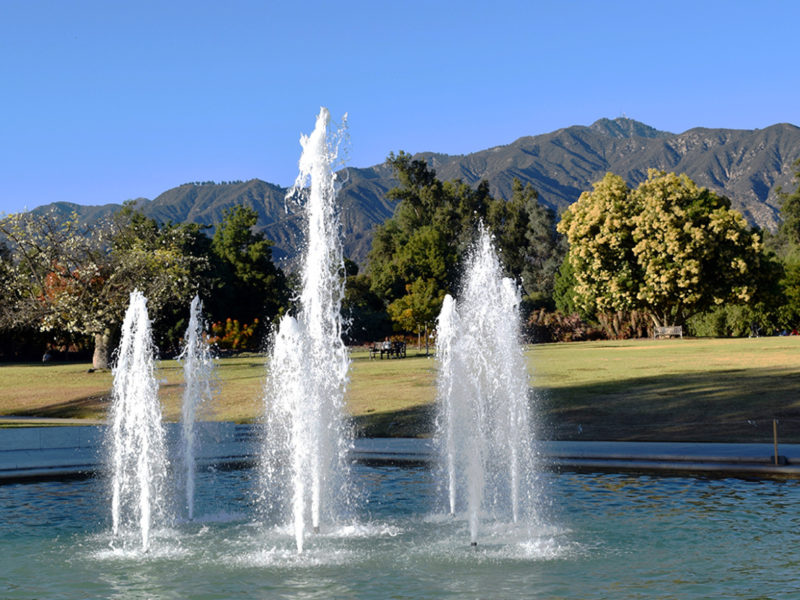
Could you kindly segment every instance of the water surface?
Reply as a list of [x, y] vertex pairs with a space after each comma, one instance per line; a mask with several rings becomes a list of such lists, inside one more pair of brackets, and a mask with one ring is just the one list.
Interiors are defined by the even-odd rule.
[[354, 466], [354, 476], [361, 494], [348, 517], [308, 538], [304, 554], [297, 555], [291, 528], [267, 526], [255, 500], [255, 470], [199, 473], [194, 521], [178, 519], [170, 528], [154, 531], [151, 551], [146, 554], [113, 549], [106, 489], [102, 479], [5, 485], [0, 488], [0, 598], [384, 598], [790, 598], [800, 587], [800, 481], [758, 481], [570, 473], [541, 475], [548, 499], [541, 524], [518, 526], [486, 520], [478, 549], [470, 548], [467, 515], [451, 517], [433, 508], [441, 494], [428, 468]]

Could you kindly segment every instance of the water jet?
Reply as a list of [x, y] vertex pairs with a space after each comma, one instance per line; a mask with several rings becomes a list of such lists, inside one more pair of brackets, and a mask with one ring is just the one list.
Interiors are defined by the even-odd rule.
[[341, 303], [344, 293], [342, 273], [344, 265], [338, 207], [335, 202], [337, 180], [333, 170], [338, 154], [338, 136], [329, 134], [330, 114], [324, 107], [319, 113], [313, 133], [300, 139], [303, 149], [299, 164], [300, 172], [288, 199], [300, 201], [304, 212], [306, 238], [302, 261], [302, 288], [299, 294], [297, 316], [283, 316], [274, 339], [265, 394], [266, 421], [262, 473], [262, 490], [266, 505], [292, 525], [298, 554], [303, 552], [306, 523], [310, 522], [313, 531], [318, 532], [322, 518], [336, 519], [338, 507], [347, 496], [348, 468], [346, 457], [353, 436], [344, 418], [344, 394], [350, 358], [342, 339]]
[[179, 360], [183, 362], [184, 386], [181, 409], [180, 452], [182, 463], [182, 478], [187, 515], [190, 520], [194, 518], [194, 497], [197, 443], [197, 434], [196, 429], [199, 409], [210, 401], [213, 393], [212, 386], [214, 374], [214, 364], [209, 344], [203, 335], [202, 308], [203, 304], [196, 294], [190, 305], [190, 319], [184, 337], [184, 345]]
[[144, 553], [150, 548], [152, 527], [164, 523], [166, 511], [165, 485], [168, 465], [160, 404], [158, 398], [158, 383], [155, 376], [154, 352], [145, 295], [136, 290], [130, 294], [130, 303], [124, 318], [116, 363], [112, 370], [113, 382], [107, 443], [110, 455], [111, 485], [112, 543], [128, 550], [138, 546]]
[[436, 439], [441, 455], [447, 486], [449, 513], [456, 513], [460, 504], [467, 511], [471, 543], [476, 545], [481, 511], [488, 512], [492, 519], [507, 519], [513, 523], [535, 521], [535, 466], [532, 437], [533, 433], [528, 392], [528, 375], [520, 340], [519, 293], [513, 281], [502, 276], [502, 268], [488, 231], [481, 225], [478, 238], [467, 259], [459, 300], [446, 295], [438, 320], [437, 354], [440, 364], [437, 386], [438, 414]]

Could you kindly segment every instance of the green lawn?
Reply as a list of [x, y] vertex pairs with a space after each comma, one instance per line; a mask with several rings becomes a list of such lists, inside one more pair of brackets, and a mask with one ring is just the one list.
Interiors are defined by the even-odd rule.
[[778, 417], [780, 439], [800, 442], [800, 337], [775, 337], [752, 339], [688, 339], [536, 345], [529, 354], [529, 363], [536, 392], [536, 402], [543, 417], [543, 435], [565, 439], [615, 439], [711, 441], [770, 441], [772, 436], [772, 418]]
[[[541, 437], [565, 439], [623, 439], [723, 441], [770, 441], [773, 417], [778, 417], [781, 441], [800, 441], [800, 337], [753, 339], [725, 339], [644, 340], [535, 345], [528, 350], [533, 398]], [[411, 351], [405, 360], [370, 360], [365, 352], [353, 352], [347, 399], [350, 411], [360, 432], [373, 435], [429, 435], [435, 392], [436, 361]], [[109, 373], [88, 373], [86, 364], [0, 365], [0, 415], [103, 420], [112, 378]], [[219, 394], [208, 414], [209, 418], [252, 422], [262, 414], [265, 358], [259, 354], [219, 360]], [[182, 376], [179, 363], [164, 360], [158, 370], [166, 419], [178, 419]]]

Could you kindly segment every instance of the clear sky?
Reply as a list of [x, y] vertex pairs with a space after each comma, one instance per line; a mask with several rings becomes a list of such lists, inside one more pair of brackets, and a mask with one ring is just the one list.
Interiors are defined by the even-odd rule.
[[350, 166], [363, 167], [382, 162], [390, 151], [465, 153], [512, 142], [516, 138], [625, 115], [666, 131], [681, 132], [696, 126], [753, 129], [781, 122], [800, 124], [800, 47], [797, 42], [800, 3], [736, 1], [473, 1], [171, 0], [0, 0], [0, 214], [56, 201], [100, 204], [156, 195], [183, 182], [258, 178], [282, 185], [293, 183], [300, 151], [299, 135], [310, 132], [320, 106], [327, 106], [337, 118], [349, 112]]

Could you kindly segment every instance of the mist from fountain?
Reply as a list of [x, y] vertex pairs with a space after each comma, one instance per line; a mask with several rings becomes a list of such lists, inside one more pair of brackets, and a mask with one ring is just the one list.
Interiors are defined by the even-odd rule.
[[164, 493], [167, 470], [166, 444], [154, 365], [154, 350], [145, 296], [137, 290], [130, 294], [130, 303], [124, 318], [116, 363], [113, 369], [113, 383], [107, 444], [109, 448], [111, 477], [112, 545], [120, 544], [123, 549], [133, 549], [134, 545], [140, 545], [142, 551], [148, 551], [151, 543], [151, 532], [155, 524], [162, 523], [166, 516], [166, 503]]
[[446, 295], [438, 320], [437, 353], [440, 363], [437, 385], [438, 414], [436, 439], [446, 476], [449, 511], [453, 514], [466, 509], [471, 543], [477, 543], [481, 515], [517, 523], [535, 516], [535, 474], [526, 362], [520, 341], [519, 292], [514, 282], [502, 276], [502, 269], [488, 232], [482, 227], [478, 239], [468, 258], [459, 302]]
[[313, 531], [319, 531], [323, 518], [335, 519], [337, 509], [347, 497], [348, 467], [345, 457], [352, 443], [352, 434], [344, 421], [344, 394], [349, 366], [349, 358], [342, 337], [341, 304], [344, 293], [344, 266], [334, 172], [342, 130], [333, 135], [329, 134], [330, 115], [327, 109], [321, 108], [313, 134], [300, 138], [303, 151], [299, 163], [299, 175], [290, 196], [302, 202], [305, 215], [306, 245], [302, 261], [302, 289], [299, 295], [297, 317], [283, 316], [274, 339], [265, 394], [266, 411], [262, 479], [265, 508], [291, 525], [298, 553], [303, 553], [308, 522]]
[[182, 475], [181, 479], [184, 495], [186, 514], [190, 520], [194, 518], [194, 504], [197, 438], [196, 425], [200, 408], [209, 403], [214, 393], [215, 365], [210, 346], [203, 334], [202, 312], [203, 304], [196, 294], [190, 305], [190, 320], [184, 336], [184, 344], [179, 360], [183, 363], [184, 383], [184, 390], [182, 399], [179, 448], [182, 467]]

